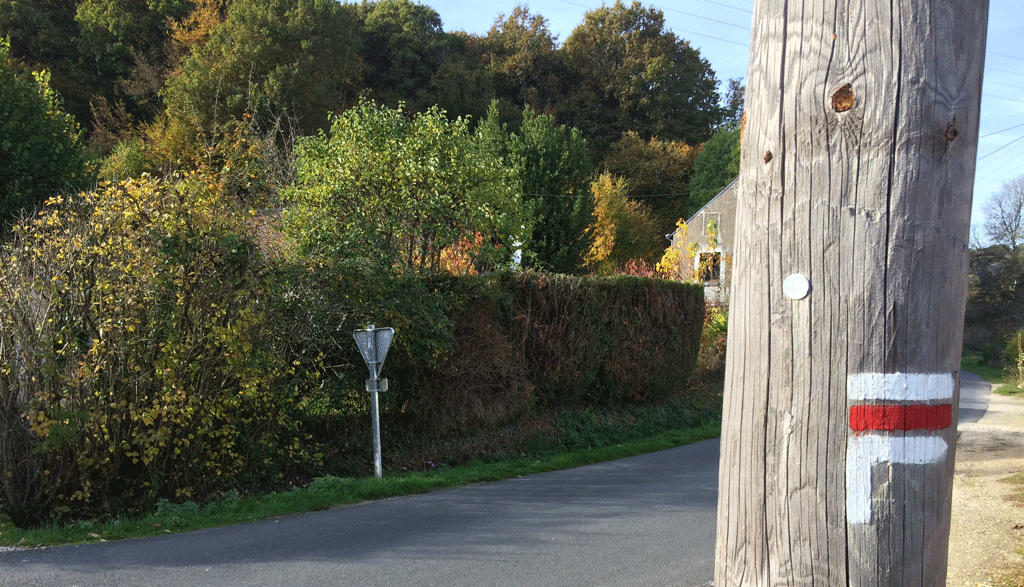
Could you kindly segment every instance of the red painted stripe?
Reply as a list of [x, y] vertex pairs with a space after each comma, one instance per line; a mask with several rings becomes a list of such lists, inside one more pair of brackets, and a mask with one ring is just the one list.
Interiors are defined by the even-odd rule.
[[938, 430], [950, 427], [952, 420], [952, 408], [950, 404], [930, 406], [926, 405], [884, 405], [860, 405], [851, 407], [849, 415], [850, 429], [855, 432], [882, 431]]

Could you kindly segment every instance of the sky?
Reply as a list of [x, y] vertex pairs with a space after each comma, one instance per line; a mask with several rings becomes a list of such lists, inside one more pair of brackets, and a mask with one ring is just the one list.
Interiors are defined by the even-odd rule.
[[[972, 215], [972, 231], [984, 242], [984, 205], [1007, 181], [1024, 175], [1024, 13], [1019, 0], [990, 0], [990, 10]], [[727, 79], [746, 78], [749, 55], [749, 42], [753, 0], [656, 0], [642, 4], [663, 10], [667, 27], [699, 49], [721, 82], [720, 91], [725, 90]], [[546, 17], [553, 35], [562, 43], [583, 20], [586, 12], [602, 6], [601, 0], [486, 0], [482, 2], [468, 2], [464, 0], [419, 0], [439, 13], [446, 31], [462, 30], [481, 35], [485, 35], [500, 15], [509, 14], [517, 4], [526, 4], [531, 12]]]

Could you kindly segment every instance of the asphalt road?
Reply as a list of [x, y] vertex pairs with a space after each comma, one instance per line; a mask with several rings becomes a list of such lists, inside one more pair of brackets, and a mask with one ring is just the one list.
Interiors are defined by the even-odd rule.
[[991, 396], [992, 385], [979, 376], [968, 372], [961, 372], [960, 389], [960, 397], [957, 422], [962, 423], [976, 423], [984, 416], [988, 408]]
[[[712, 441], [580, 468], [246, 524], [154, 538], [70, 547], [0, 552], [0, 586], [97, 587], [129, 585], [247, 587], [270, 586], [533, 586], [659, 586], [704, 587], [712, 583], [719, 443]], [[962, 373], [959, 422], [973, 422], [986, 413], [991, 387], [974, 374]]]
[[93, 587], [132, 585], [155, 586], [474, 586], [708, 586], [712, 580], [717, 497], [718, 440], [580, 468], [246, 524], [154, 538], [69, 547], [0, 552], [0, 586]]

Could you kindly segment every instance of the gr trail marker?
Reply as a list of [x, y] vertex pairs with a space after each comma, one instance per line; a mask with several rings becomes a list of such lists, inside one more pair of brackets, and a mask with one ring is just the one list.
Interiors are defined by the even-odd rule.
[[[872, 519], [875, 487], [887, 486], [892, 479], [875, 479], [876, 465], [890, 463], [927, 465], [944, 461], [950, 451], [946, 440], [937, 434], [951, 426], [955, 380], [952, 373], [924, 374], [883, 374], [870, 373], [849, 376], [847, 390], [850, 402], [849, 415], [850, 434], [847, 447], [847, 524], [870, 524]], [[887, 474], [894, 474], [890, 466]]]
[[379, 417], [378, 392], [384, 392], [388, 390], [388, 379], [379, 379], [379, 375], [390, 345], [394, 335], [394, 329], [390, 327], [378, 328], [371, 324], [365, 329], [354, 331], [353, 335], [356, 343], [369, 369], [370, 376], [366, 383], [366, 389], [371, 395], [373, 429], [375, 478], [382, 478], [381, 451]]

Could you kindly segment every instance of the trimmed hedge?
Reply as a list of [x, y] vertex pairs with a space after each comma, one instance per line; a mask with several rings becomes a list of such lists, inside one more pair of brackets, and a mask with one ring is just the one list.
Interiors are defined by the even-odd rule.
[[692, 377], [699, 352], [705, 309], [703, 285], [629, 276], [617, 276], [600, 281], [600, 287], [606, 290], [602, 318], [608, 344], [601, 370], [601, 386], [608, 394], [604, 401], [638, 403], [662, 400], [683, 390]]
[[[397, 330], [382, 373], [390, 382], [390, 390], [380, 395], [382, 422], [386, 435], [459, 435], [513, 421], [534, 408], [581, 408], [657, 402], [686, 390], [696, 365], [704, 317], [703, 288], [698, 285], [631, 276], [583, 277], [534, 272], [498, 273], [482, 276], [437, 276], [426, 278], [389, 278], [321, 268], [304, 274], [314, 282], [288, 290], [294, 292], [284, 324], [291, 324], [302, 362], [310, 370], [320, 355], [320, 364], [334, 366], [312, 374], [325, 409], [315, 418], [324, 443], [338, 443], [337, 419], [343, 414], [365, 416], [370, 401], [363, 389], [367, 370], [351, 338], [351, 331], [370, 323]], [[310, 328], [328, 317], [331, 324]]]
[[[446, 286], [452, 312], [454, 337], [451, 346], [428, 367], [424, 358], [398, 350], [401, 359], [389, 359], [388, 372], [394, 392], [391, 407], [411, 410], [400, 415], [415, 430], [432, 433], [459, 433], [512, 420], [534, 405], [572, 408], [661, 401], [686, 389], [696, 365], [704, 316], [703, 287], [658, 279], [623, 276], [606, 278], [580, 277], [527, 272], [450, 279]], [[396, 331], [395, 346], [400, 348], [408, 334]], [[412, 395], [404, 402], [396, 396]]]

